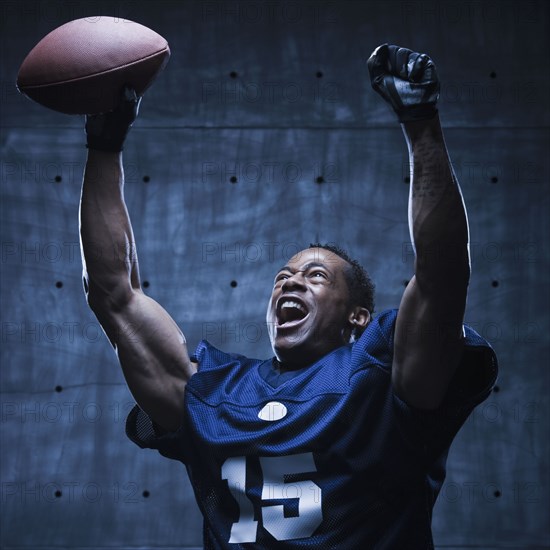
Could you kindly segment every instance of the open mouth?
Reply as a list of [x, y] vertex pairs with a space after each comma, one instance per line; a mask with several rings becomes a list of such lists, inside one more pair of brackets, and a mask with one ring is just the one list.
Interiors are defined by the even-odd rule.
[[305, 305], [299, 300], [293, 297], [282, 297], [277, 304], [277, 322], [278, 326], [287, 328], [295, 326], [301, 323], [309, 314], [309, 313]]

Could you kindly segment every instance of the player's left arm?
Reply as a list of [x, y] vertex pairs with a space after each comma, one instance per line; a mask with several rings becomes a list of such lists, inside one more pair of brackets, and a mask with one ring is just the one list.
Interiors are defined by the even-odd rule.
[[396, 322], [392, 371], [392, 380], [396, 394], [412, 406], [424, 409], [435, 409], [441, 404], [461, 357], [463, 342], [463, 322], [470, 271], [467, 216], [459, 185], [451, 165], [444, 139], [436, 106], [439, 93], [439, 82], [433, 62], [427, 56], [394, 46], [383, 46], [375, 51], [369, 62], [373, 86], [393, 107], [401, 123], [408, 146], [411, 169], [409, 204], [409, 227], [415, 254], [415, 273], [404, 293]]

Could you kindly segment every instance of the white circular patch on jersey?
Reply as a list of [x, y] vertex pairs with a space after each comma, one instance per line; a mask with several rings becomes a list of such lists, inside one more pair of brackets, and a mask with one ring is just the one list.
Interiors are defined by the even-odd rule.
[[258, 415], [259, 418], [266, 421], [270, 421], [270, 422], [279, 420], [285, 417], [287, 413], [287, 409], [285, 405], [276, 401], [272, 401], [267, 403], [260, 411]]

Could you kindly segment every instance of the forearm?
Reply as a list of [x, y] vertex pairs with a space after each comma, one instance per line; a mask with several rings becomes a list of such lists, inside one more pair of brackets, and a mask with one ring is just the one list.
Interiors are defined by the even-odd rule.
[[459, 185], [450, 162], [438, 116], [431, 119], [404, 123], [403, 129], [409, 150], [409, 158], [412, 169], [409, 199], [409, 227], [412, 241], [416, 254], [415, 274], [418, 283], [431, 286], [447, 286], [451, 283], [467, 284], [469, 276], [468, 228], [466, 213]]
[[81, 241], [85, 282], [90, 303], [106, 301], [116, 303], [123, 300], [134, 289], [139, 287], [137, 260], [133, 234], [123, 195], [124, 178], [121, 153], [103, 152], [89, 149], [84, 176], [80, 207]]

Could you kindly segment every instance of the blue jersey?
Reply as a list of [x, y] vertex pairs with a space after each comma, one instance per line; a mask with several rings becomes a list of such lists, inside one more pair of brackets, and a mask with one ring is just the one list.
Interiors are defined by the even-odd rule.
[[463, 358], [444, 401], [437, 411], [417, 411], [400, 400], [391, 389], [391, 370], [396, 309], [384, 312], [371, 322], [357, 342], [340, 347], [307, 368], [278, 375], [273, 360], [263, 361], [223, 352], [202, 341], [194, 355], [200, 369], [188, 382], [185, 394], [185, 414], [178, 432], [161, 434], [143, 411], [136, 407], [128, 416], [127, 435], [140, 446], [158, 449], [162, 455], [184, 462], [204, 519], [204, 543], [206, 549], [368, 549], [423, 550], [432, 548], [431, 511], [444, 479], [446, 457], [453, 438], [473, 408], [487, 397], [496, 378], [497, 359], [486, 341], [465, 326], [466, 344]]

